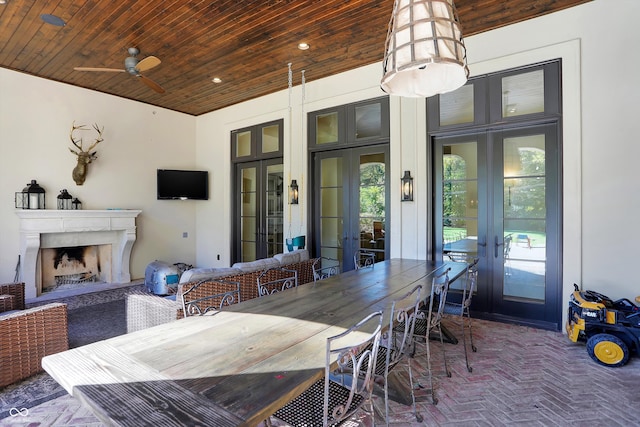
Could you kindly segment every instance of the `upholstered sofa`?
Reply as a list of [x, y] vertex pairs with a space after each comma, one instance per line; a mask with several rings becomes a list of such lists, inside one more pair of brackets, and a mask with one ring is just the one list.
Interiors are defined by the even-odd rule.
[[[164, 298], [142, 292], [128, 294], [126, 299], [127, 331], [131, 332], [147, 328], [179, 319], [183, 317], [182, 308], [179, 296], [186, 289], [197, 282], [205, 282], [199, 286], [199, 292], [214, 294], [219, 293], [224, 286], [220, 281], [239, 282], [242, 301], [258, 297], [257, 277], [264, 271], [268, 269], [270, 275], [278, 275], [277, 270], [269, 270], [279, 266], [297, 272], [299, 286], [313, 281], [313, 271], [312, 266], [315, 259], [310, 259], [307, 250], [302, 249], [277, 255], [271, 258], [262, 259], [251, 262], [238, 263], [226, 268], [195, 268], [185, 271], [181, 276], [176, 294], [177, 298]], [[269, 276], [268, 280], [276, 279]]]
[[8, 311], [0, 312], [0, 388], [31, 376], [42, 371], [41, 361], [44, 356], [67, 350], [68, 346], [68, 331], [67, 308], [66, 304], [58, 303], [51, 303], [33, 308], [25, 309], [24, 292], [24, 283], [13, 283], [0, 286], [0, 298], [3, 302], [1, 308], [8, 307]]

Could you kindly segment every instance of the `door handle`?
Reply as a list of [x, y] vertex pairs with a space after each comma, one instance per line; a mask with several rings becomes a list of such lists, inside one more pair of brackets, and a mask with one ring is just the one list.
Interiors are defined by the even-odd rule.
[[500, 242], [498, 241], [498, 237], [496, 234], [495, 239], [495, 258], [498, 258], [499, 252], [499, 247], [505, 244], [503, 243], [505, 242]]
[[486, 255], [486, 245], [487, 247], [486, 237], [484, 237], [483, 240], [478, 240], [478, 242], [477, 244], [481, 249], [478, 250], [478, 255], [482, 257], [485, 257]]

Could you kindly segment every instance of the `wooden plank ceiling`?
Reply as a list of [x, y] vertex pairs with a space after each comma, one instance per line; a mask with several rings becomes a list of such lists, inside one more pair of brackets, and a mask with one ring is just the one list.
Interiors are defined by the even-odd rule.
[[[394, 0], [185, 0], [139, 1], [56, 0], [36, 1], [6, 0], [6, 4], [0, 4], [0, 66], [37, 76], [127, 98], [193, 115], [198, 115], [287, 88], [287, 64], [292, 63], [295, 84], [300, 84], [300, 71], [304, 69], [306, 81], [310, 81], [380, 61]], [[465, 37], [583, 3], [590, 0], [457, 0], [456, 4]], [[143, 73], [145, 77], [161, 85], [166, 93], [157, 93], [137, 78], [127, 73], [74, 71], [74, 67], [99, 67], [123, 69], [128, 47], [140, 48], [139, 60], [151, 55], [161, 59], [161, 64]], [[40, 16], [44, 14], [56, 15], [67, 24], [61, 27], [45, 23]], [[307, 42], [312, 47], [304, 52], [296, 48], [299, 42]], [[213, 77], [222, 78], [222, 83], [212, 84]]]

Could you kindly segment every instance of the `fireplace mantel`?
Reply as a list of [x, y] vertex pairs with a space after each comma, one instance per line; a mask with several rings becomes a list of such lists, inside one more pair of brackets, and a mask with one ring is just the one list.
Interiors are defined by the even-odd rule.
[[135, 220], [142, 210], [115, 210], [16, 210], [16, 214], [20, 219], [20, 248], [21, 260], [20, 267], [21, 281], [25, 281], [25, 298], [32, 298], [39, 296], [42, 290], [39, 260], [39, 251], [41, 247], [53, 247], [98, 244], [112, 244], [112, 279], [114, 283], [126, 283], [130, 281], [129, 265], [131, 250], [136, 238], [136, 229]]

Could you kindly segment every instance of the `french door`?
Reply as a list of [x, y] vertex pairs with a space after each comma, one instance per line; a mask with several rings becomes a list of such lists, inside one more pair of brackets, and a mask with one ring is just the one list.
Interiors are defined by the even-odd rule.
[[235, 208], [236, 215], [235, 228], [236, 243], [234, 259], [238, 262], [247, 262], [270, 257], [283, 251], [283, 212], [285, 195], [282, 158], [270, 159], [236, 164], [236, 179], [235, 188], [239, 190]]
[[342, 272], [354, 269], [353, 256], [358, 249], [364, 249], [375, 253], [376, 262], [388, 258], [388, 238], [385, 232], [387, 227], [388, 185], [388, 164], [389, 152], [388, 145], [382, 145], [317, 152], [313, 154], [313, 218], [315, 250], [316, 255], [340, 260]]
[[551, 329], [558, 329], [561, 321], [560, 228], [559, 156], [558, 151], [559, 127], [556, 122], [509, 129], [484, 131], [466, 135], [434, 137], [434, 230], [436, 255], [444, 259], [461, 260], [478, 259], [479, 276], [477, 293], [474, 297], [473, 310], [484, 317], [498, 319], [504, 318]]

